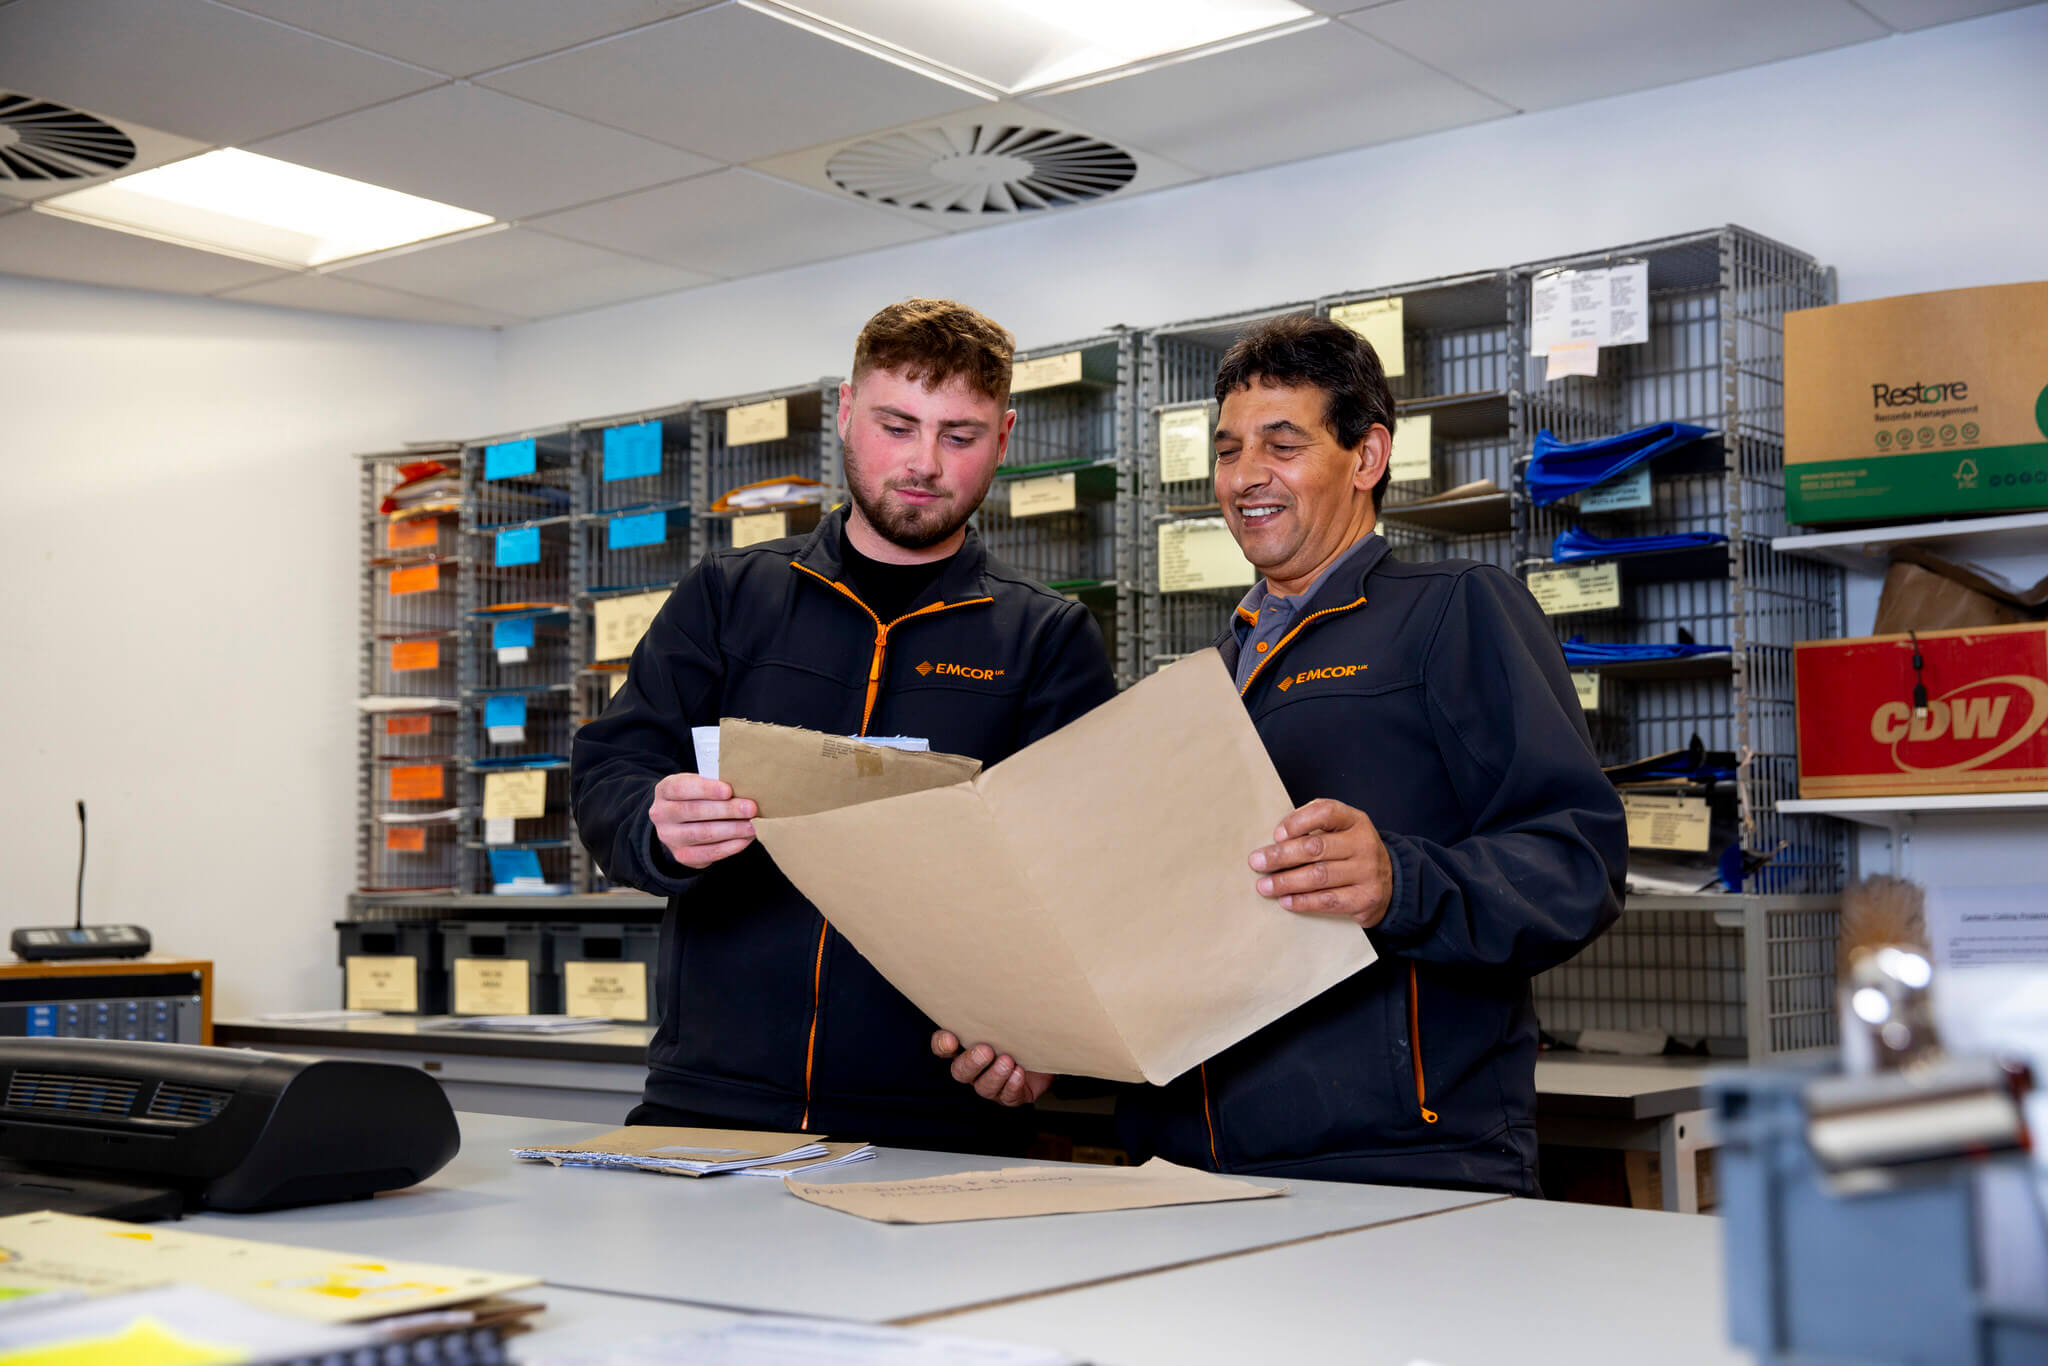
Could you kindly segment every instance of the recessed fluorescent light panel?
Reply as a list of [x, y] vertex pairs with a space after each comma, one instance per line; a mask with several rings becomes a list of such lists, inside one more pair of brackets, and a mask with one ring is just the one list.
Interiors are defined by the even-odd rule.
[[34, 203], [35, 209], [84, 222], [286, 268], [309, 268], [487, 225], [495, 221], [489, 216], [241, 150], [222, 149]]
[[1010, 94], [1060, 85], [1182, 52], [1240, 39], [1274, 35], [1318, 16], [1291, 0], [973, 0], [802, 0], [798, 3], [750, 3], [762, 12], [787, 9]]

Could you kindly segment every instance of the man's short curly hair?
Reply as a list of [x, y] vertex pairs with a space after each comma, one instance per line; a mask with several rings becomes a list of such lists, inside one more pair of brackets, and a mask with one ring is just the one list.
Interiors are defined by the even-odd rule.
[[1008, 331], [978, 311], [950, 300], [914, 298], [884, 307], [865, 324], [856, 342], [851, 378], [856, 387], [866, 374], [877, 369], [899, 374], [929, 389], [962, 377], [972, 389], [1006, 407], [1009, 398], [1015, 341]]

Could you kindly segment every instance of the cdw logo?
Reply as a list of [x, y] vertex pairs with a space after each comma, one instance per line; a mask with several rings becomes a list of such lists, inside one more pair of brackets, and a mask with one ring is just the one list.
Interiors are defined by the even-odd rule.
[[1333, 666], [1302, 671], [1290, 677], [1284, 678], [1277, 685], [1280, 691], [1285, 692], [1295, 685], [1312, 681], [1349, 678], [1369, 668], [1364, 664]]
[[958, 677], [981, 681], [990, 681], [1005, 674], [1006, 670], [980, 668], [950, 663], [934, 664], [928, 660], [917, 665], [915, 671], [922, 677], [933, 675]]
[[[1930, 702], [1924, 716], [1916, 716], [1905, 702], [1888, 702], [1875, 709], [1869, 726], [1872, 739], [1890, 748], [1894, 762], [1900, 769], [1918, 772], [1965, 771], [1986, 765], [2028, 741], [2048, 724], [2048, 680], [2028, 675], [2003, 675], [1974, 680]], [[1941, 763], [1916, 763], [1899, 753], [1902, 745], [1927, 747], [1924, 757], [1939, 755]], [[2014, 708], [2015, 701], [2025, 701], [2024, 714]], [[1973, 755], [1963, 744], [1984, 747]]]

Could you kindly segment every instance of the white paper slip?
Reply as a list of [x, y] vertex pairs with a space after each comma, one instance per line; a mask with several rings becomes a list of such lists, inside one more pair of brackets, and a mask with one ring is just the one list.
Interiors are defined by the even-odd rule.
[[386, 812], [379, 815], [379, 821], [386, 824], [419, 825], [452, 823], [459, 819], [463, 811], [458, 806], [425, 813], [401, 812]]
[[417, 1027], [426, 1030], [447, 1030], [541, 1034], [579, 1033], [610, 1028], [614, 1022], [608, 1019], [559, 1015], [489, 1015], [485, 1016], [453, 1017], [422, 1023]]
[[362, 712], [378, 714], [396, 712], [452, 712], [458, 710], [459, 704], [456, 700], [430, 697], [385, 696], [365, 696], [357, 701]]
[[305, 1024], [337, 1022], [359, 1019], [371, 1019], [382, 1018], [382, 1012], [364, 1009], [334, 1009], [260, 1014], [254, 1017], [258, 1022], [292, 1024]]
[[833, 1145], [827, 1144], [828, 1154], [813, 1160], [786, 1161], [742, 1169], [734, 1174], [749, 1176], [781, 1178], [791, 1176], [806, 1175], [828, 1169], [871, 1160], [878, 1155], [871, 1145], [862, 1144], [849, 1151], [834, 1155], [828, 1151]]
[[[698, 762], [697, 774], [714, 781], [719, 780], [720, 730], [718, 725], [691, 727], [691, 735]], [[847, 736], [848, 739], [861, 744], [907, 752], [930, 752], [929, 738], [901, 736]]]

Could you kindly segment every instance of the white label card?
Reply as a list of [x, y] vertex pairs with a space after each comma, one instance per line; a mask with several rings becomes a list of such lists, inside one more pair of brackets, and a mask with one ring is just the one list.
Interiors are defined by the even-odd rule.
[[525, 958], [492, 959], [458, 958], [452, 964], [453, 993], [452, 1012], [458, 1015], [522, 1015], [530, 1012], [530, 965]]
[[1167, 523], [1158, 527], [1159, 582], [1161, 591], [1166, 593], [1248, 586], [1259, 577], [1255, 568], [1245, 559], [1223, 518], [1213, 518]]
[[1077, 350], [1040, 358], [1015, 362], [1012, 371], [1011, 393], [1015, 394], [1059, 385], [1079, 382], [1083, 378], [1082, 353]]
[[345, 958], [345, 1008], [351, 1010], [369, 1010], [416, 1013], [419, 1008], [417, 989], [417, 960], [411, 956], [384, 956], [352, 955]]
[[1161, 482], [1166, 484], [1210, 480], [1211, 422], [1209, 408], [1205, 405], [1201, 407], [1166, 411], [1159, 414], [1159, 469]]
[[1432, 476], [1432, 441], [1433, 415], [1425, 413], [1398, 418], [1393, 436], [1389, 478], [1394, 483], [1426, 481]]
[[565, 1013], [572, 1017], [605, 1018], [623, 1021], [644, 1022], [649, 1018], [646, 964], [637, 961], [580, 960], [563, 962], [563, 992]]
[[488, 846], [500, 846], [515, 843], [516, 819], [511, 817], [499, 817], [484, 819], [484, 843]]
[[1073, 511], [1077, 504], [1076, 473], [1070, 472], [1011, 481], [1009, 492], [1010, 514], [1014, 519]]
[[[1531, 284], [1530, 352], [1538, 356], [1554, 356], [1559, 348], [1573, 344], [1587, 345], [1596, 356], [1599, 347], [1642, 343], [1648, 340], [1647, 262], [1631, 262], [1607, 268], [1553, 271], [1537, 276]], [[1553, 366], [1547, 376], [1554, 379], [1561, 373]], [[1590, 374], [1593, 370], [1576, 370], [1568, 372]]]
[[728, 409], [726, 415], [726, 445], [730, 447], [782, 440], [788, 436], [788, 399], [778, 398]]
[[1573, 671], [1571, 675], [1579, 703], [1583, 711], [1592, 712], [1599, 710], [1600, 698], [1600, 677], [1597, 672], [1587, 671]]
[[1528, 575], [1527, 586], [1546, 616], [1616, 609], [1621, 605], [1620, 567], [1612, 562], [1587, 565], [1575, 565], [1533, 571]]
[[1630, 847], [1699, 852], [1708, 851], [1711, 823], [1709, 804], [1703, 797], [1661, 797], [1624, 793], [1623, 798]]
[[1405, 374], [1404, 300], [1399, 296], [1336, 306], [1329, 311], [1330, 319], [1350, 329], [1370, 344], [1380, 360], [1387, 378], [1396, 378]]
[[530, 657], [530, 646], [507, 646], [498, 648], [496, 652], [499, 664], [505, 666], [525, 664]]

